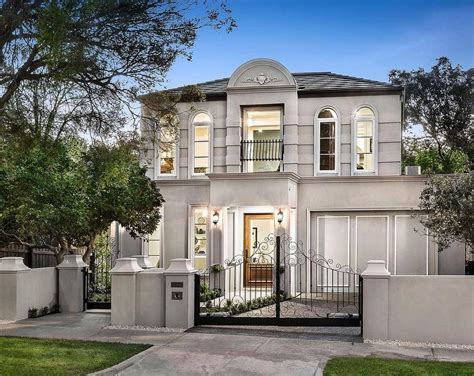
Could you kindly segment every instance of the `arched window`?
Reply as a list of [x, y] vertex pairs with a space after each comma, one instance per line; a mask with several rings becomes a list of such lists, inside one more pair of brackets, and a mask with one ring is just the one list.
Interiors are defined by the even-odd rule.
[[167, 128], [162, 128], [160, 135], [160, 142], [158, 148], [158, 175], [167, 176], [177, 176], [177, 168], [176, 164], [177, 154], [177, 148], [176, 137], [171, 130]]
[[371, 172], [375, 171], [375, 161], [374, 150], [375, 144], [374, 140], [375, 130], [375, 115], [372, 109], [368, 107], [362, 107], [356, 111], [354, 122], [355, 124], [355, 168], [356, 172]]
[[192, 123], [193, 144], [192, 165], [192, 175], [202, 175], [210, 172], [210, 139], [211, 119], [209, 115], [205, 113], [199, 113], [194, 116]]
[[316, 172], [326, 173], [335, 172], [338, 170], [337, 165], [338, 161], [337, 154], [338, 148], [337, 141], [337, 123], [338, 121], [336, 113], [331, 109], [327, 108], [320, 111], [317, 117], [316, 132], [317, 147], [316, 166]]

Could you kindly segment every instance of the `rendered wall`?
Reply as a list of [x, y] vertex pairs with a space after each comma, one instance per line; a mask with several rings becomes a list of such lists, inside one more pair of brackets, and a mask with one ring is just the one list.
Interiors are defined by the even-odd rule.
[[50, 268], [41, 268], [28, 270], [17, 272], [6, 272], [0, 271], [0, 320], [10, 320], [14, 321], [28, 318], [28, 310], [35, 307], [39, 310], [45, 307], [52, 308], [57, 302], [57, 275], [56, 268], [52, 267]]
[[474, 277], [470, 276], [390, 276], [386, 278], [369, 277], [364, 277], [364, 303], [363, 311], [364, 339], [374, 339], [406, 341], [474, 345]]

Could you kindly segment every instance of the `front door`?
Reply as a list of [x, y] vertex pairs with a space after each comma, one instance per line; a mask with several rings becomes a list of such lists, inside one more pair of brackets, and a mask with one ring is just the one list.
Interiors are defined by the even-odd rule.
[[244, 286], [248, 287], [253, 286], [271, 286], [272, 282], [272, 274], [274, 262], [274, 244], [269, 244], [266, 240], [270, 234], [274, 234], [274, 214], [244, 214], [244, 262], [245, 266], [244, 271]]

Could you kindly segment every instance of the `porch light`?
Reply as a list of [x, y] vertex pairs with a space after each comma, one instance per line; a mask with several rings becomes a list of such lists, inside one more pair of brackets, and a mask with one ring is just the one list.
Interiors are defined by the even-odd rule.
[[283, 213], [281, 209], [280, 209], [276, 216], [277, 218], [278, 223], [281, 223], [283, 220]]
[[212, 216], [212, 221], [214, 225], [218, 225], [217, 224], [219, 220], [219, 216], [218, 212], [215, 211]]

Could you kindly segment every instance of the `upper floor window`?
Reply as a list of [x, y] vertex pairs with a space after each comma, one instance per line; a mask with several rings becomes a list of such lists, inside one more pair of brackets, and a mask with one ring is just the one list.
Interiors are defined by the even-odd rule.
[[160, 140], [158, 161], [159, 171], [159, 175], [176, 176], [177, 172], [176, 165], [176, 160], [177, 144], [174, 136], [170, 130], [166, 128], [162, 128], [160, 135]]
[[317, 143], [316, 147], [317, 151], [317, 161], [316, 159], [317, 172], [337, 172], [337, 151], [338, 147], [337, 142], [337, 121], [338, 121], [336, 113], [331, 109], [325, 108], [318, 114], [316, 127]]
[[371, 172], [375, 171], [375, 161], [374, 150], [375, 144], [374, 140], [375, 128], [375, 115], [372, 109], [368, 107], [361, 107], [356, 113], [354, 121], [355, 125], [355, 167], [356, 171], [365, 172]]
[[259, 107], [243, 107], [243, 138], [241, 144], [241, 160], [243, 163], [243, 170], [247, 172], [279, 171], [283, 154], [282, 126], [283, 122], [283, 107], [279, 106], [263, 106]]
[[194, 116], [192, 123], [193, 140], [192, 175], [202, 175], [210, 172], [210, 139], [211, 119], [209, 115], [205, 113], [199, 113]]

